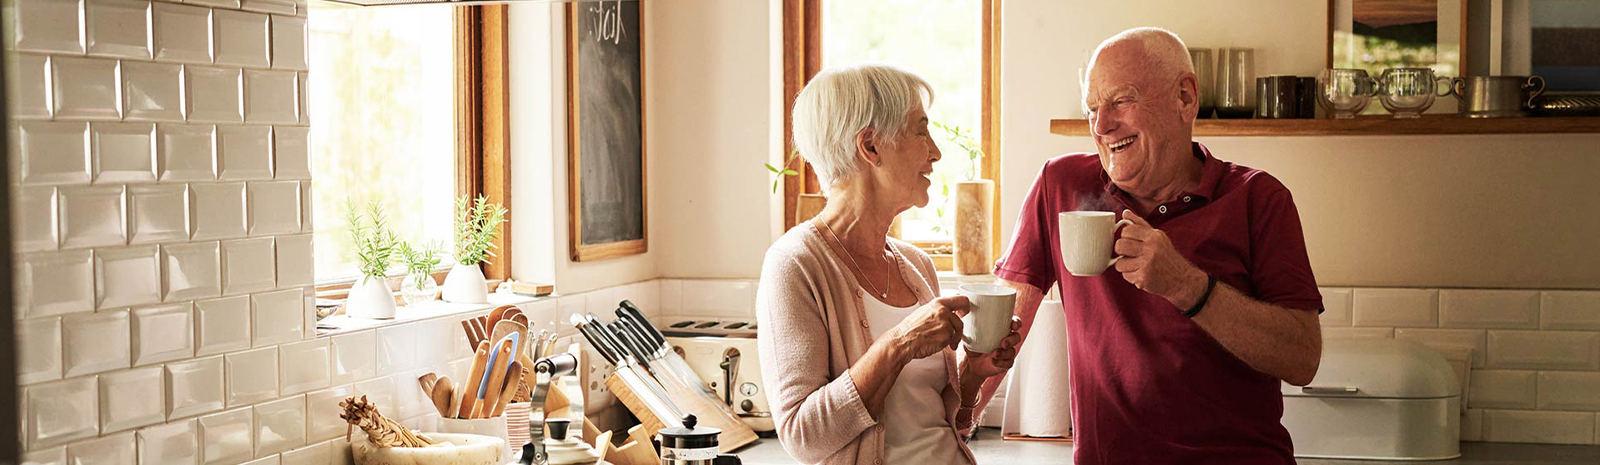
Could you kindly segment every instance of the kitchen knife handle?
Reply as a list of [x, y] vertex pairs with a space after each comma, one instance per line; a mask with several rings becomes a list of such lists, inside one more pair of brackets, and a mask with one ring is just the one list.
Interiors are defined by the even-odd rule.
[[588, 313], [584, 316], [588, 322], [590, 327], [612, 348], [617, 359], [624, 362], [638, 362], [621, 340], [606, 324], [599, 320], [597, 316], [592, 313]]
[[664, 347], [645, 334], [645, 330], [638, 327], [638, 323], [627, 318], [618, 316], [617, 322], [625, 332], [635, 340], [641, 348], [647, 351], [641, 355], [652, 360], [659, 360], [666, 355], [663, 352]]
[[625, 329], [626, 321], [616, 321], [607, 326], [616, 338], [618, 338], [627, 349], [629, 353], [633, 355], [634, 361], [646, 369], [654, 373], [649, 363], [647, 353], [634, 337], [629, 330]]
[[616, 355], [610, 351], [603, 337], [599, 336], [593, 327], [582, 318], [577, 315], [573, 315], [570, 320], [573, 325], [577, 328], [584, 337], [603, 358], [614, 366], [620, 366], [619, 360]]
[[663, 333], [656, 329], [633, 303], [627, 300], [624, 300], [619, 303], [619, 307], [616, 311], [619, 317], [625, 317], [631, 320], [640, 326], [656, 343], [662, 347], [667, 347], [668, 344]]

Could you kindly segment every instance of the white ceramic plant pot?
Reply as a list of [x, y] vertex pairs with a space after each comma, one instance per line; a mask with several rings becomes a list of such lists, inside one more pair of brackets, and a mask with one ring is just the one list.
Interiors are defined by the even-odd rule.
[[463, 465], [496, 465], [507, 462], [501, 458], [509, 455], [508, 447], [503, 438], [469, 434], [431, 433], [422, 433], [428, 437], [437, 441], [441, 444], [433, 447], [378, 447], [363, 438], [352, 440], [350, 445], [355, 462], [362, 465], [421, 465], [440, 464]]
[[389, 288], [386, 280], [381, 278], [377, 279], [364, 277], [355, 287], [351, 288], [346, 305], [346, 313], [353, 318], [387, 319], [394, 318], [396, 310], [393, 293]]
[[458, 264], [452, 268], [448, 274], [442, 287], [442, 299], [447, 302], [458, 303], [481, 304], [488, 303], [487, 296], [487, 281], [479, 265], [464, 265]]

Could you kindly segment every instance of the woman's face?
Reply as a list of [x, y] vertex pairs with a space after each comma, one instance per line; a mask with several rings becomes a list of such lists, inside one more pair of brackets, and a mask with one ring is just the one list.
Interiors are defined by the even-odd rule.
[[871, 171], [878, 184], [877, 195], [883, 196], [885, 200], [894, 200], [889, 204], [897, 209], [910, 206], [925, 207], [929, 201], [930, 176], [933, 171], [933, 163], [941, 160], [941, 153], [930, 134], [928, 117], [921, 105], [917, 105], [908, 114], [906, 127], [893, 140], [878, 144], [875, 148], [882, 164]]

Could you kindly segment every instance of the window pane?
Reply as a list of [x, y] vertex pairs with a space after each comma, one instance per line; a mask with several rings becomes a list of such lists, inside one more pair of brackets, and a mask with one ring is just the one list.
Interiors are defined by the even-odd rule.
[[[831, 0], [825, 2], [822, 57], [825, 67], [877, 62], [899, 65], [916, 72], [929, 82], [934, 91], [934, 101], [927, 113], [933, 121], [967, 130], [974, 141], [981, 141], [979, 126], [981, 106], [981, 5], [979, 0], [931, 0], [865, 1]], [[931, 130], [944, 156], [935, 166], [935, 173], [931, 176], [930, 201], [926, 208], [914, 208], [902, 214], [902, 237], [908, 240], [950, 240], [954, 217], [953, 196], [956, 182], [980, 177], [981, 160], [970, 160], [966, 151], [949, 141], [945, 132], [936, 128]]]
[[391, 228], [405, 240], [421, 243], [435, 240], [449, 250], [455, 190], [454, 52], [453, 9], [448, 4], [373, 8], [315, 8], [309, 13], [311, 66], [314, 71], [308, 75], [311, 131], [316, 267], [319, 282], [358, 276], [343, 209], [347, 199], [359, 206], [373, 200], [383, 204]]

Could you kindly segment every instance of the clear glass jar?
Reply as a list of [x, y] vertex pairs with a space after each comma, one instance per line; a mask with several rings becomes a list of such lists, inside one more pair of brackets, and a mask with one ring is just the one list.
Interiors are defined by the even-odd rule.
[[402, 282], [400, 292], [405, 306], [410, 306], [415, 304], [434, 300], [438, 294], [438, 285], [430, 273], [413, 273], [407, 275]]

